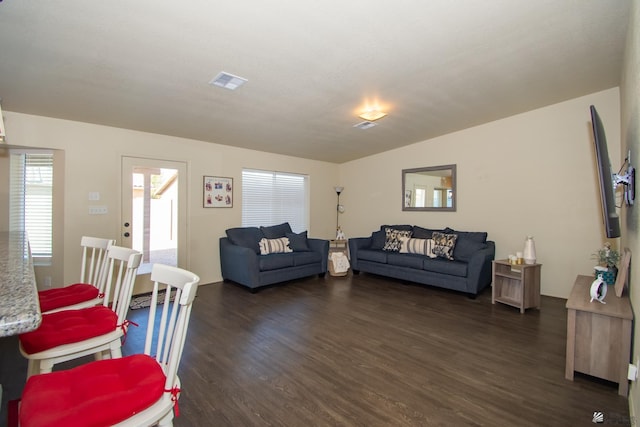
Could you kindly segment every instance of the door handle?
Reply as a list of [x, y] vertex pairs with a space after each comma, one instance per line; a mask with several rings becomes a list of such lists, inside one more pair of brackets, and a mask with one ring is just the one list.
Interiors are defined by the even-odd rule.
[[124, 237], [128, 237], [126, 238], [130, 237], [130, 233], [129, 232], [125, 232], [124, 235]]

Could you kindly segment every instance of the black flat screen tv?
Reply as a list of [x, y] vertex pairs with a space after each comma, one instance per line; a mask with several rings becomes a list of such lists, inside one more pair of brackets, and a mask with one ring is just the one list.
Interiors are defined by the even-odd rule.
[[604, 223], [606, 238], [615, 238], [620, 237], [620, 225], [619, 216], [616, 210], [615, 199], [615, 191], [614, 177], [612, 173], [604, 128], [594, 105], [590, 107], [597, 165], [600, 188], [600, 201]]

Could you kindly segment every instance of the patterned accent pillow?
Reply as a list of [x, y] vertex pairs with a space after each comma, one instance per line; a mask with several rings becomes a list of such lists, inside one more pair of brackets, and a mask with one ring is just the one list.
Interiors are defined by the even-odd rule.
[[260, 255], [265, 255], [279, 253], [288, 253], [293, 252], [289, 245], [289, 239], [286, 237], [282, 237], [280, 238], [272, 239], [262, 238], [259, 243], [260, 251]]
[[433, 232], [433, 238], [434, 244], [433, 253], [438, 257], [450, 260], [454, 260], [453, 255], [454, 249], [458, 235], [454, 234], [446, 234], [438, 232]]
[[385, 243], [382, 249], [385, 251], [390, 251], [397, 252], [401, 249], [402, 243], [401, 238], [406, 237], [408, 238], [411, 237], [412, 232], [411, 230], [403, 231], [390, 228], [385, 228]]
[[433, 239], [425, 239], [411, 238], [401, 237], [402, 245], [399, 252], [402, 253], [407, 253], [425, 255], [431, 258], [435, 258], [437, 256], [433, 253], [434, 243]]

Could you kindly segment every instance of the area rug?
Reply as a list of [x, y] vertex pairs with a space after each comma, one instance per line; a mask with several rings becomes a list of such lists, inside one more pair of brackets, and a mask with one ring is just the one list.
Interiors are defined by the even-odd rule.
[[[150, 293], [133, 297], [130, 304], [130, 309], [134, 310], [149, 307], [151, 303], [152, 294]], [[163, 305], [165, 298], [165, 291], [160, 291], [158, 294], [158, 300], [157, 305]], [[174, 291], [170, 296], [170, 301], [174, 301], [175, 295]]]

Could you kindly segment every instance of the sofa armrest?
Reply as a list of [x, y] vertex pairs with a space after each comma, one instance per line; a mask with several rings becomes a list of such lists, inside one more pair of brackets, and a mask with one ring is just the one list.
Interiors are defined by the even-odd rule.
[[468, 262], [468, 292], [472, 294], [476, 294], [487, 285], [491, 283], [492, 277], [492, 262], [495, 257], [495, 242], [491, 241], [487, 241], [487, 246], [483, 249], [476, 252], [472, 255]]
[[354, 271], [359, 271], [358, 262], [358, 253], [359, 249], [369, 247], [371, 246], [371, 237], [359, 237], [355, 238], [351, 238], [348, 240], [350, 260], [351, 266]]
[[307, 243], [310, 249], [315, 252], [319, 252], [322, 256], [321, 258], [322, 260], [321, 269], [323, 273], [327, 273], [328, 267], [329, 241], [324, 239], [308, 238]]
[[220, 246], [220, 253], [221, 271], [223, 279], [227, 279], [247, 286], [254, 287], [259, 285], [259, 269], [258, 256], [255, 251], [249, 248], [235, 245], [226, 237], [222, 237], [219, 242]]

